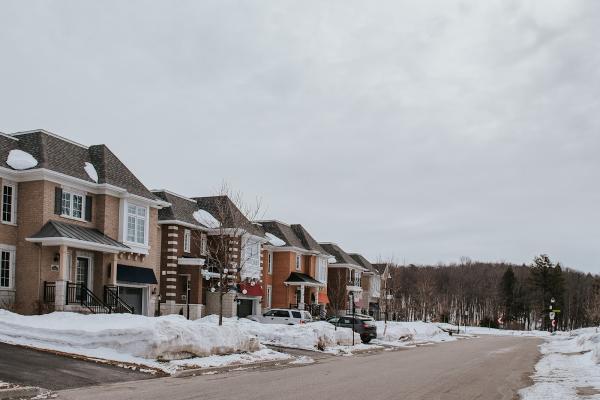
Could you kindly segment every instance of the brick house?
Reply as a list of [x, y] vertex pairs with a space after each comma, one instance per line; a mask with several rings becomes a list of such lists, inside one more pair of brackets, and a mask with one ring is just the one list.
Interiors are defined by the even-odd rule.
[[328, 295], [330, 303], [330, 314], [338, 315], [342, 314], [353, 313], [352, 301], [354, 301], [354, 307], [357, 312], [363, 308], [363, 290], [361, 280], [363, 272], [368, 271], [335, 243], [319, 243], [324, 250], [332, 256], [328, 264]]
[[381, 276], [377, 269], [364, 257], [360, 254], [355, 253], [351, 253], [350, 256], [360, 265], [366, 270], [362, 274], [361, 283], [363, 291], [362, 304], [362, 313], [372, 316], [376, 319], [380, 319]]
[[209, 274], [206, 268], [206, 261], [208, 254], [208, 227], [200, 223], [194, 216], [199, 210], [197, 201], [165, 190], [156, 190], [152, 193], [171, 205], [159, 210], [159, 225], [161, 225], [161, 255], [160, 310], [161, 314], [181, 314], [191, 319], [196, 319], [205, 315], [204, 308], [206, 291], [203, 285]]
[[329, 254], [324, 250], [302, 225], [298, 224], [289, 225], [275, 220], [259, 221], [268, 241], [263, 247], [263, 279], [266, 289], [266, 300], [264, 304], [264, 308], [296, 308], [309, 310], [315, 316], [325, 316], [326, 306], [329, 302], [327, 295], [327, 270]]
[[112, 312], [131, 312], [148, 315], [154, 315], [160, 257], [160, 228], [157, 223], [159, 209], [167, 204], [151, 193], [105, 145], [84, 146], [43, 130], [37, 130], [0, 136], [0, 183], [2, 187], [2, 215], [0, 229], [0, 302], [20, 313], [31, 314], [54, 310], [103, 313]]
[[248, 315], [261, 313], [264, 292], [262, 277], [262, 246], [266, 241], [263, 230], [247, 217], [228, 196], [222, 196], [195, 197], [198, 209], [196, 217], [206, 228], [208, 248], [204, 269], [203, 292], [202, 296], [206, 310], [206, 314], [218, 314], [220, 306], [219, 300], [222, 278], [225, 273], [226, 277], [223, 300], [223, 316], [228, 317], [236, 316], [243, 317]]

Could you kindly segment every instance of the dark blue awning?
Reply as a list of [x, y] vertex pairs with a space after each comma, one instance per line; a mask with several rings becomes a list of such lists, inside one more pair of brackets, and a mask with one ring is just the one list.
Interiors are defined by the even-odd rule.
[[130, 266], [118, 264], [117, 273], [117, 281], [134, 283], [147, 284], [156, 284], [158, 283], [155, 275], [153, 269], [141, 267]]

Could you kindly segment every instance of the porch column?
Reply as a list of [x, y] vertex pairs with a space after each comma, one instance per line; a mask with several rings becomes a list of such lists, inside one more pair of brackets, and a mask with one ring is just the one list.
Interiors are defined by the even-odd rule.
[[315, 287], [314, 289], [315, 293], [315, 303], [318, 307], [319, 303], [319, 287]]
[[298, 305], [299, 309], [303, 309], [305, 301], [304, 302], [305, 292], [305, 287], [304, 285], [300, 285], [300, 298], [299, 303]]
[[118, 253], [112, 255], [111, 270], [111, 272], [109, 280], [109, 284], [112, 286], [116, 286], [117, 282], [117, 278], [118, 258]]
[[60, 311], [64, 310], [64, 306], [66, 305], [67, 293], [67, 282], [69, 278], [68, 274], [69, 270], [68, 260], [67, 253], [67, 246], [62, 244], [59, 248], [59, 278], [55, 284], [55, 310]]

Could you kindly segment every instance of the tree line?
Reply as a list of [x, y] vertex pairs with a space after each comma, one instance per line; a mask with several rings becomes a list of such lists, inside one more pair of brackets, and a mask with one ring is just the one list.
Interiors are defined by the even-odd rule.
[[390, 264], [391, 277], [387, 283], [388, 297], [382, 295], [382, 301], [388, 301], [389, 319], [409, 321], [420, 320], [516, 329], [549, 329], [552, 324], [550, 311], [554, 313], [557, 329], [567, 330], [600, 324], [600, 276], [565, 268], [558, 263], [554, 264], [547, 255], [540, 255], [529, 265], [519, 265], [501, 262], [495, 263], [473, 261], [464, 257], [459, 263], [431, 265], [412, 265], [405, 266]]

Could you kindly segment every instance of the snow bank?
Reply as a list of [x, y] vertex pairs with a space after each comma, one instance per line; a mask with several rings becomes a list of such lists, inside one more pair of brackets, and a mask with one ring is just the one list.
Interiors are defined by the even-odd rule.
[[189, 321], [178, 315], [172, 315], [155, 318], [128, 314], [88, 315], [58, 312], [37, 316], [23, 316], [0, 309], [0, 341], [113, 360], [116, 352], [136, 359], [159, 360], [166, 360], [197, 356], [219, 355], [245, 351], [255, 351], [260, 348], [257, 340], [234, 325], [220, 327], [200, 321]]
[[292, 358], [290, 355], [272, 350], [268, 349], [262, 349], [257, 351], [249, 353], [235, 354], [216, 356], [210, 356], [206, 357], [172, 361], [173, 364], [178, 366], [185, 367], [201, 368], [220, 367], [235, 365], [245, 365], [259, 362], [272, 361], [284, 361]]
[[199, 209], [193, 213], [193, 217], [200, 223], [205, 226], [209, 228], [213, 228], [215, 229], [220, 227], [220, 223], [217, 219], [213, 217], [213, 215], [206, 211], [202, 209]]
[[97, 183], [98, 181], [98, 176], [97, 172], [95, 168], [91, 163], [87, 162], [85, 162], [84, 169], [87, 174], [93, 181]]
[[535, 367], [536, 371], [533, 377], [534, 385], [524, 389], [519, 392], [523, 400], [533, 400], [553, 398], [558, 398], [566, 400], [573, 400], [581, 398], [577, 391], [585, 389], [591, 392], [600, 391], [600, 332], [599, 328], [587, 328], [565, 333], [560, 333], [546, 337], [546, 342], [540, 346], [542, 358]]
[[[246, 334], [258, 337], [261, 343], [285, 347], [312, 350], [323, 350], [339, 346], [347, 346], [352, 345], [352, 330], [347, 328], [339, 328], [335, 329], [335, 326], [327, 322], [322, 321], [305, 324], [295, 325], [265, 324], [249, 320], [244, 318], [239, 320], [232, 318], [230, 319], [224, 319], [224, 326], [237, 326], [240, 330]], [[202, 319], [203, 323], [211, 323], [216, 324], [218, 320], [218, 316], [212, 315]], [[360, 343], [360, 336], [355, 333], [355, 343]]]
[[286, 242], [281, 239], [278, 237], [270, 233], [266, 232], [265, 234], [268, 239], [270, 244], [274, 246], [280, 247], [286, 245]]
[[30, 154], [21, 150], [11, 150], [6, 161], [9, 166], [16, 170], [23, 170], [35, 167], [38, 163], [36, 159]]
[[412, 322], [406, 322], [388, 321], [386, 326], [385, 322], [381, 321], [376, 321], [377, 328], [378, 340], [383, 343], [388, 342], [403, 342], [407, 343], [424, 342], [441, 342], [457, 340], [437, 326], [436, 324], [418, 321]]

